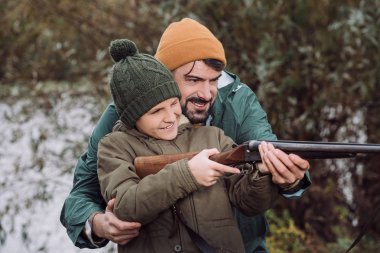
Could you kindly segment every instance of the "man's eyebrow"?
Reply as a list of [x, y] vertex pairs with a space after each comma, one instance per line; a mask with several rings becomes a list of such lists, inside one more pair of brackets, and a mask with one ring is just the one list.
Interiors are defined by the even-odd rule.
[[212, 79], [211, 80], [211, 81], [215, 81], [219, 79], [222, 75], [223, 74], [219, 74], [216, 78]]
[[185, 78], [188, 79], [193, 78], [191, 79], [203, 80], [201, 81], [205, 80], [205, 79], [198, 76], [196, 76], [189, 74], [191, 75], [185, 75]]
[[[205, 79], [198, 76], [196, 76], [189, 74], [191, 75], [185, 75], [185, 78], [191, 78], [204, 81]], [[220, 74], [216, 77], [209, 80], [214, 81], [215, 81], [219, 79], [220, 78], [222, 74]]]

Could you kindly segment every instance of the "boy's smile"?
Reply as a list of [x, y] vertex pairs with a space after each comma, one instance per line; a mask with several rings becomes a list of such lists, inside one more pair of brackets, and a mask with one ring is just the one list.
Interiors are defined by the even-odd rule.
[[179, 120], [182, 113], [178, 97], [177, 99], [176, 97], [170, 98], [158, 104], [151, 109], [141, 117], [137, 120], [136, 125], [137, 130], [145, 134], [160, 140], [173, 140], [177, 135]]

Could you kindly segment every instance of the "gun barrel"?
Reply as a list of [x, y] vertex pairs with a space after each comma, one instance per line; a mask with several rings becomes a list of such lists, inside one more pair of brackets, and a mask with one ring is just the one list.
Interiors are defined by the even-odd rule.
[[[361, 144], [353, 143], [331, 142], [327, 142], [305, 141], [286, 141], [280, 140], [278, 141], [265, 141], [273, 144], [275, 148], [281, 149], [283, 151], [287, 153], [298, 152], [318, 152], [325, 153], [323, 152], [342, 153], [349, 153], [353, 154], [366, 153], [380, 153], [380, 144]], [[262, 142], [253, 140], [254, 141], [249, 141], [248, 146], [250, 151], [258, 150], [258, 145]]]

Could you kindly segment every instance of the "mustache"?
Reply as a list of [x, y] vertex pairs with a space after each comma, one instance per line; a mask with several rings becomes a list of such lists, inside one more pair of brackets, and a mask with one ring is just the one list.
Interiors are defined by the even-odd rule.
[[197, 97], [191, 97], [186, 100], [187, 102], [198, 103], [206, 104], [210, 102], [211, 102], [211, 100], [207, 100]]

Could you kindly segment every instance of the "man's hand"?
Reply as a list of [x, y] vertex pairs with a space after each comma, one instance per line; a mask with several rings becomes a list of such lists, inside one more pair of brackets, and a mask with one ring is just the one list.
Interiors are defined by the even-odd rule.
[[263, 141], [259, 146], [259, 150], [262, 160], [262, 164], [259, 164], [259, 171], [264, 172], [271, 173], [273, 182], [283, 188], [288, 188], [288, 186], [292, 185], [296, 182], [304, 178], [305, 172], [309, 170], [310, 166], [308, 161], [294, 154], [287, 154], [279, 149], [274, 148], [274, 146], [270, 143]]
[[129, 222], [120, 220], [114, 215], [113, 211], [114, 207], [115, 199], [113, 199], [108, 202], [107, 207], [104, 214], [102, 213], [96, 214], [93, 219], [92, 228], [93, 232], [96, 236], [100, 238], [104, 238], [112, 241], [117, 244], [124, 245], [134, 238], [138, 236], [141, 224], [137, 222]]
[[218, 179], [226, 173], [236, 173], [234, 174], [241, 173], [239, 169], [224, 165], [213, 161], [208, 158], [212, 155], [220, 153], [216, 148], [212, 149], [206, 149], [200, 152], [195, 156], [188, 161], [189, 168], [195, 178], [199, 184], [207, 187], [212, 185], [216, 183]]

